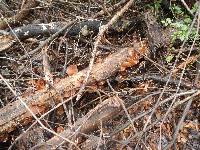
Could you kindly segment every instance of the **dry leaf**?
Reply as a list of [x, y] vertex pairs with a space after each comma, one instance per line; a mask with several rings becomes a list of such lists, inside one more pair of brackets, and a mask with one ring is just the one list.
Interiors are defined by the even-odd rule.
[[38, 80], [31, 80], [27, 82], [29, 85], [33, 85], [34, 86], [36, 90], [40, 90], [44, 89], [46, 84], [45, 80], [41, 79], [36, 79]]
[[64, 130], [65, 129], [61, 126], [59, 126], [58, 128], [57, 126], [56, 132], [59, 133], [63, 132]]
[[184, 128], [188, 128], [196, 130], [196, 126], [197, 126], [194, 122], [190, 121], [187, 123], [185, 123]]
[[77, 65], [71, 65], [67, 67], [66, 73], [70, 76], [71, 76], [77, 73], [78, 71]]
[[182, 133], [180, 133], [178, 137], [178, 142], [182, 143], [186, 143], [187, 142], [187, 138], [186, 135], [185, 135]]
[[45, 89], [46, 82], [44, 81], [46, 80], [40, 79], [36, 80], [35, 81], [35, 87], [38, 91], [39, 90]]
[[56, 115], [59, 116], [63, 115], [64, 114], [64, 110], [63, 106], [59, 107], [58, 107], [56, 111]]
[[89, 92], [93, 93], [91, 92], [97, 91], [98, 87], [99, 86], [95, 83], [93, 85], [92, 83], [89, 87], [89, 89], [90, 87]]
[[158, 109], [157, 109], [155, 114], [157, 119], [160, 119], [161, 117], [161, 111]]

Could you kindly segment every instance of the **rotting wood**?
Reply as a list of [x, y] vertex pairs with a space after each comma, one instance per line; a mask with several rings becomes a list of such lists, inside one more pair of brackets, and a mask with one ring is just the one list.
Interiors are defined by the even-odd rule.
[[[100, 120], [101, 120], [105, 123], [107, 120], [116, 118], [117, 115], [123, 110], [117, 97], [113, 97], [109, 98], [97, 106], [82, 118], [79, 119], [71, 130], [69, 129], [64, 130], [60, 135], [64, 137], [70, 137], [73, 141], [77, 140], [78, 137], [81, 137], [82, 133], [88, 134], [97, 129], [98, 129], [98, 125], [100, 125]], [[66, 142], [61, 138], [55, 136], [46, 142], [41, 143], [33, 147], [32, 150], [36, 150], [51, 149], [56, 149], [58, 145], [61, 146], [61, 145]], [[152, 111], [152, 109], [150, 109], [138, 116], [133, 119], [134, 121], [139, 119], [143, 117]], [[174, 109], [189, 100], [189, 98], [188, 97], [183, 100], [179, 102], [177, 102], [173, 108]], [[97, 144], [99, 139], [97, 137], [93, 137], [97, 139], [92, 139], [93, 141], [94, 142], [89, 146], [94, 148]], [[191, 91], [192, 96], [190, 97], [195, 97], [199, 95], [199, 91]], [[164, 104], [167, 102], [173, 99], [173, 96], [170, 100], [170, 98], [163, 101], [158, 104], [160, 105]], [[124, 128], [121, 128], [114, 134], [112, 136], [116, 134]], [[133, 104], [135, 102], [131, 102], [126, 106]], [[138, 135], [137, 131], [134, 136], [138, 136]], [[179, 95], [184, 95], [187, 93], [182, 93]], [[127, 124], [131, 125], [129, 121]], [[119, 125], [123, 127], [125, 126], [123, 125]]]
[[[80, 133], [88, 133], [93, 131], [98, 128], [98, 124], [99, 126], [101, 121], [104, 122], [108, 120], [113, 118], [113, 116], [117, 115], [122, 109], [122, 108], [117, 97], [111, 97], [99, 104], [82, 118], [81, 118], [76, 122], [74, 126], [71, 130], [67, 129], [60, 133], [61, 136], [69, 138], [74, 141], [82, 134]], [[52, 149], [56, 149], [58, 146], [59, 145], [65, 142], [63, 139], [55, 136], [46, 142], [41, 143], [33, 147], [31, 150], [35, 150]]]
[[[48, 91], [44, 90], [37, 91], [32, 94], [25, 94], [20, 97], [30, 108], [34, 113], [38, 115], [43, 113], [52, 108], [55, 103], [60, 103], [60, 93], [67, 95], [66, 93], [72, 90], [75, 90], [81, 87], [82, 83], [86, 76], [88, 68], [83, 70], [72, 76], [64, 78], [54, 84], [54, 88], [49, 89]], [[146, 55], [148, 53], [148, 49], [145, 45], [145, 50], [141, 43], [135, 41], [133, 47], [131, 47], [120, 49], [115, 53], [108, 56], [102, 63], [98, 63], [94, 65], [90, 78], [88, 80], [87, 85], [96, 82], [106, 79], [121, 69], [123, 63], [129, 61], [138, 50], [142, 55]], [[32, 115], [26, 110], [24, 105], [18, 100], [9, 104], [1, 109], [0, 110], [0, 134], [7, 133], [12, 131], [20, 124], [24, 125], [31, 121]], [[139, 59], [143, 56], [136, 58]], [[127, 66], [130, 67], [132, 66]]]

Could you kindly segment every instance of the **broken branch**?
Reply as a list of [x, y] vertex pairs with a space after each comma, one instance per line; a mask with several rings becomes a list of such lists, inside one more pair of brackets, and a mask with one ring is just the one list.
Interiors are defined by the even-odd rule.
[[[22, 95], [21, 98], [29, 107], [36, 115], [42, 114], [48, 110], [56, 103], [60, 103], [60, 93], [66, 96], [65, 92], [66, 93], [70, 91], [75, 90], [75, 91], [82, 86], [82, 83], [85, 78], [87, 74], [88, 68], [83, 70], [72, 76], [60, 79], [60, 81], [54, 84], [54, 88], [48, 90], [41, 90], [37, 91], [31, 95], [27, 94]], [[110, 55], [101, 63], [95, 64], [91, 72], [91, 76], [88, 80], [87, 85], [107, 79], [109, 77], [121, 69], [121, 66], [124, 62], [129, 61], [132, 59], [138, 49], [144, 56], [147, 52], [147, 48], [145, 51], [140, 42], [136, 42], [133, 47], [125, 48], [119, 50], [115, 53]], [[19, 100], [9, 104], [1, 109], [0, 110], [0, 134], [4, 133], [8, 133], [14, 130], [20, 123], [24, 125], [31, 121], [32, 116], [24, 106]], [[137, 57], [138, 60], [142, 57]], [[132, 66], [127, 66], [130, 67]]]

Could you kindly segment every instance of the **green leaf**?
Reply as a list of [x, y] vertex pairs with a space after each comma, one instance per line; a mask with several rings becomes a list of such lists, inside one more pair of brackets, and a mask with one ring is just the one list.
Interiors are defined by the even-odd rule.
[[192, 22], [191, 18], [188, 17], [184, 19], [184, 22], [188, 24], [190, 24]]
[[168, 55], [165, 59], [167, 63], [170, 63], [174, 57], [173, 55]]
[[167, 18], [166, 21], [169, 25], [170, 24], [172, 23], [172, 19], [171, 18]]
[[188, 27], [189, 28], [187, 25], [183, 24], [182, 24], [181, 30], [184, 31], [188, 31]]
[[172, 8], [173, 11], [174, 9], [174, 13], [178, 15], [183, 15], [184, 14], [182, 10], [179, 6], [175, 6], [175, 4]]
[[198, 2], [196, 2], [192, 8], [191, 11], [193, 14], [198, 10]]

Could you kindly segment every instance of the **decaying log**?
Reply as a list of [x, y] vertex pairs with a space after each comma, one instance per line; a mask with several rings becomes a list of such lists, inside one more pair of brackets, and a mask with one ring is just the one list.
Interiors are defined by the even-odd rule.
[[[67, 23], [68, 22], [51, 22], [53, 23], [44, 24], [46, 23], [34, 24], [30, 24], [25, 26], [19, 27], [16, 28], [11, 31], [10, 32], [11, 35], [15, 34], [18, 38], [22, 40], [25, 39], [32, 37], [45, 36], [50, 36], [50, 35], [55, 33], [62, 29]], [[99, 31], [100, 26], [104, 25], [108, 22], [106, 21], [95, 20], [89, 19], [91, 20], [84, 20], [76, 23], [72, 25], [66, 30], [63, 31], [62, 34], [68, 37], [80, 35], [87, 36], [92, 34], [97, 35], [97, 34]], [[129, 31], [132, 28], [141, 22], [138, 17], [133, 17], [132, 19], [128, 20], [119, 20], [109, 28], [109, 33], [113, 34], [114, 33], [120, 33]], [[68, 31], [67, 32], [67, 33], [64, 32]]]
[[[59, 31], [67, 24], [69, 24], [66, 22], [54, 22], [50, 23], [46, 23], [48, 24], [43, 23], [37, 24], [29, 24], [25, 26], [15, 28], [11, 31], [10, 32], [11, 35], [15, 35], [21, 40], [27, 39], [31, 37], [36, 37], [41, 36], [39, 37], [45, 36], [49, 36]], [[75, 36], [82, 33], [83, 32], [85, 32], [90, 33], [88, 32], [98, 33], [99, 28], [102, 23], [102, 21], [96, 20], [90, 20], [86, 21], [83, 21], [73, 24], [66, 29], [62, 33], [63, 36], [67, 30], [66, 36]], [[83, 26], [85, 31], [82, 30]]]
[[[71, 130], [69, 129], [65, 130], [61, 133], [59, 134], [63, 137], [69, 138], [70, 139], [74, 141], [76, 140], [78, 136], [81, 136], [81, 133], [88, 133], [93, 131], [97, 129], [100, 124], [101, 121], [104, 122], [112, 118], [118, 114], [122, 109], [122, 108], [119, 101], [117, 97], [112, 97], [110, 98], [109, 98], [98, 105], [92, 110], [88, 113], [82, 118], [77, 121], [74, 126]], [[51, 149], [55, 149], [61, 144], [66, 141], [61, 138], [55, 136], [46, 142], [44, 142], [33, 147], [32, 150], [36, 150]]]
[[16, 15], [9, 18], [6, 18], [0, 19], [0, 29], [4, 29], [8, 27], [8, 25], [12, 27], [14, 25], [19, 23], [20, 22], [31, 12], [32, 8], [37, 7], [39, 4], [40, 3], [35, 0], [28, 0], [22, 9], [22, 10], [19, 11]]
[[[90, 123], [91, 123], [95, 115], [97, 120], [99, 118], [104, 115], [102, 114], [106, 114], [110, 119], [114, 119], [120, 115], [118, 114], [122, 115], [124, 112], [121, 108], [121, 106], [115, 110], [114, 105], [113, 106], [112, 111], [116, 113], [109, 114], [110, 110], [112, 106], [108, 104], [109, 100], [111, 102], [114, 100], [118, 100], [118, 98], [112, 97], [106, 100], [102, 103], [95, 107], [92, 111], [81, 118], [80, 118], [73, 124], [73, 128], [72, 130], [70, 126], [70, 129], [65, 129], [62, 134], [69, 135], [73, 135], [73, 137], [80, 138], [85, 135], [80, 133], [80, 130], [78, 131], [76, 137], [74, 134], [76, 133], [74, 133], [78, 126], [80, 125], [83, 134], [83, 130], [85, 134], [90, 134], [89, 137], [87, 135], [87, 140], [82, 143], [81, 145], [81, 149], [87, 149], [87, 147], [94, 148], [97, 146], [100, 139], [100, 138], [91, 134], [92, 132], [98, 130], [98, 128], [97, 129], [95, 124], [94, 126], [90, 125], [84, 126], [82, 128], [81, 123]], [[35, 146], [35, 148], [38, 147], [42, 148], [43, 147], [49, 144], [42, 143], [41, 145], [41, 140], [37, 140], [45, 137], [46, 137], [46, 131], [40, 127], [36, 127], [36, 128], [31, 129], [20, 135], [20, 138], [18, 137], [17, 141], [14, 142], [12, 146], [22, 148], [20, 147], [25, 147], [25, 149], [29, 149]], [[139, 100], [139, 98], [130, 98], [130, 96], [122, 96], [124, 103], [125, 107], [127, 108], [129, 107]], [[106, 122], [105, 118], [101, 120], [103, 121], [104, 119], [104, 125], [108, 125], [106, 124], [110, 122]], [[35, 130], [39, 130], [37, 134], [32, 134]], [[91, 113], [93, 117], [87, 118]], [[99, 108], [104, 108], [100, 110], [100, 114], [98, 114], [99, 112]], [[86, 122], [84, 122], [84, 120], [86, 121], [88, 118], [88, 121]], [[98, 123], [98, 121], [93, 121], [96, 123]], [[140, 118], [139, 116], [136, 120]], [[46, 141], [45, 139], [43, 142]], [[31, 143], [28, 142], [32, 141], [31, 142]], [[99, 127], [100, 125], [97, 126]], [[52, 138], [53, 139], [56, 137]]]
[[[88, 68], [83, 70], [72, 76], [64, 78], [54, 84], [54, 88], [50, 88], [49, 90], [41, 90], [31, 94], [25, 94], [20, 97], [29, 107], [33, 112], [39, 116], [48, 110], [54, 105], [61, 102], [61, 93], [67, 97], [66, 93], [72, 90], [76, 90], [80, 88], [87, 74]], [[146, 55], [148, 52], [148, 48], [143, 45], [141, 47], [141, 42], [137, 42], [135, 41], [133, 46], [128, 48], [119, 49], [116, 53], [109, 55], [103, 62], [95, 64], [91, 72], [90, 76], [88, 80], [87, 85], [104, 80], [114, 74], [121, 69], [121, 70], [125, 70], [125, 68], [130, 67], [138, 63], [140, 58], [142, 57], [137, 51], [139, 51], [142, 55]], [[7, 133], [12, 131], [20, 124], [24, 125], [31, 121], [32, 115], [25, 108], [25, 106], [21, 104], [19, 100], [15, 101], [0, 109], [0, 134]]]

